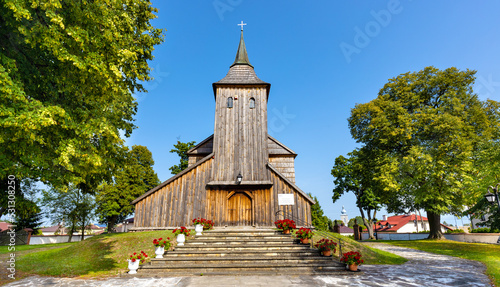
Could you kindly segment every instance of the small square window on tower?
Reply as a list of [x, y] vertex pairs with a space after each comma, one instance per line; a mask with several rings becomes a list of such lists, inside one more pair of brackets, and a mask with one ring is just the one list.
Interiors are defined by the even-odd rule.
[[249, 102], [250, 109], [254, 109], [255, 107], [255, 99], [254, 98], [250, 98], [250, 104]]
[[228, 97], [227, 104], [227, 108], [232, 108], [233, 106], [233, 99], [232, 97]]

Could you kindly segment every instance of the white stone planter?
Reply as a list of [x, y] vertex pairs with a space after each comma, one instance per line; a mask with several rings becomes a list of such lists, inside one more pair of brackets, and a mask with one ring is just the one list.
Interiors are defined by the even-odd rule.
[[183, 234], [178, 234], [176, 238], [177, 242], [177, 246], [184, 246], [185, 239], [185, 235]]
[[196, 235], [200, 236], [201, 234], [202, 236], [203, 229], [203, 225], [201, 224], [197, 224], [196, 226], [195, 224], [195, 229]]
[[129, 258], [128, 263], [129, 261], [128, 267], [129, 271], [128, 274], [136, 274], [139, 267], [140, 260], [136, 259], [135, 263], [134, 261], [133, 263]]
[[164, 247], [159, 246], [155, 248], [156, 259], [157, 258], [163, 258], [164, 251]]

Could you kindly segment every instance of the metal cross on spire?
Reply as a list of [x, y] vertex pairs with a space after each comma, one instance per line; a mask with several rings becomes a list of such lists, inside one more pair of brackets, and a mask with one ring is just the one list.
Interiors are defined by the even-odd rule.
[[242, 21], [241, 22], [241, 23], [236, 25], [241, 26], [241, 31], [243, 31], [243, 26], [246, 25], [248, 25]]

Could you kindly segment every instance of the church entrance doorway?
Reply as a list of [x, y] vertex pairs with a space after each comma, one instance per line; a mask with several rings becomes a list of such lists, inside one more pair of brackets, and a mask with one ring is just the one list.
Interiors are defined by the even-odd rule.
[[247, 192], [241, 191], [233, 192], [228, 193], [228, 226], [252, 226], [252, 200], [251, 195]]

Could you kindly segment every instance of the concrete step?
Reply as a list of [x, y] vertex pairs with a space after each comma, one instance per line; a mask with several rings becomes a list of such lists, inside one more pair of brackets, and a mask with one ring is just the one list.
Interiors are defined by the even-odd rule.
[[296, 239], [288, 235], [281, 235], [277, 234], [273, 235], [222, 235], [224, 234], [216, 235], [204, 235], [206, 234], [199, 236], [195, 236], [196, 240], [241, 240], [248, 239], [246, 240], [253, 239], [282, 239], [280, 240], [287, 239]]
[[279, 235], [283, 235], [282, 232], [274, 230], [226, 230], [228, 231], [222, 230], [207, 230], [209, 231], [204, 231], [202, 236], [242, 236], [246, 235], [247, 236], [268, 236]]
[[[137, 274], [131, 275], [127, 273], [120, 275], [126, 277], [174, 277], [197, 276], [262, 276], [285, 275], [289, 274], [298, 275], [345, 275], [354, 276], [364, 273], [362, 272], [352, 272], [348, 271], [344, 268], [335, 269], [331, 269], [301, 268], [303, 267], [295, 268], [285, 267], [287, 268], [276, 268], [268, 270], [237, 270], [233, 271], [209, 270], [193, 270], [181, 272], [173, 270], [166, 271], [164, 270], [155, 270], [149, 269], [139, 270]], [[208, 282], [207, 286], [210, 286]]]
[[314, 263], [307, 262], [303, 263], [285, 262], [275, 262], [277, 263], [270, 262], [264, 263], [260, 262], [240, 263], [221, 263], [223, 262], [192, 264], [183, 262], [179, 262], [175, 264], [146, 264], [140, 266], [140, 270], [149, 270], [171, 272], [188, 272], [193, 271], [201, 273], [213, 271], [219, 272], [228, 271], [246, 270], [253, 271], [266, 271], [287, 268], [307, 268], [315, 270], [345, 270], [345, 265], [335, 261], [329, 261], [327, 262], [312, 262]]
[[279, 256], [283, 257], [306, 256], [317, 256], [319, 253], [319, 251], [312, 249], [306, 248], [308, 249], [297, 249], [275, 250], [240, 250], [218, 251], [196, 250], [197, 251], [183, 250], [177, 250], [173, 252], [168, 252], [163, 256], [167, 258], [178, 257], [192, 257], [190, 256], [208, 257], [239, 256], [243, 257], [250, 256], [273, 257]]
[[241, 257], [230, 256], [218, 257], [197, 257], [193, 256], [189, 257], [173, 257], [158, 259], [155, 258], [150, 261], [150, 265], [166, 268], [172, 268], [179, 264], [183, 264], [195, 266], [201, 265], [212, 264], [232, 265], [243, 264], [254, 264], [270, 265], [278, 263], [281, 264], [289, 264], [293, 265], [302, 264], [309, 264], [313, 265], [317, 263], [332, 264], [333, 261], [338, 262], [338, 259], [334, 260], [330, 257], [329, 258], [318, 256], [277, 257], [268, 258], [251, 256]]
[[185, 246], [196, 245], [237, 245], [246, 244], [257, 245], [280, 244], [293, 244], [296, 242], [290, 238], [281, 239], [267, 238], [245, 239], [227, 239], [229, 240], [221, 239], [212, 239], [198, 238], [194, 240], [190, 240], [186, 241]]
[[221, 246], [213, 245], [207, 245], [199, 244], [201, 245], [190, 244], [192, 245], [176, 246], [174, 252], [179, 251], [251, 251], [274, 250], [272, 251], [281, 250], [310, 250], [310, 247], [306, 245], [290, 244], [251, 244], [229, 245], [219, 245]]

